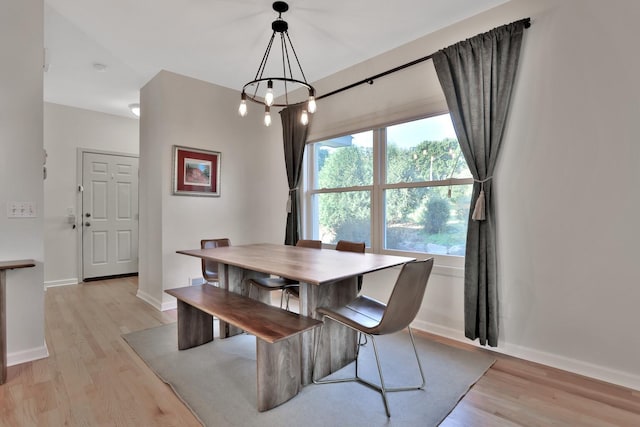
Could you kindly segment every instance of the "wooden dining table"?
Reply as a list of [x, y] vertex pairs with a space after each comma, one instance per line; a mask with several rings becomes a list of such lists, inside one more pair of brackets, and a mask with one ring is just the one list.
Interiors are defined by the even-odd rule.
[[[266, 277], [272, 275], [288, 278], [300, 282], [300, 315], [318, 319], [316, 308], [321, 306], [336, 307], [348, 304], [357, 296], [357, 276], [404, 264], [416, 258], [366, 253], [357, 253], [327, 249], [316, 249], [284, 245], [261, 243], [254, 244], [203, 249], [179, 250], [177, 253], [218, 262], [221, 288], [270, 303], [270, 292], [257, 289], [251, 290], [248, 280], [255, 277]], [[354, 360], [357, 339], [355, 332], [329, 321], [326, 326], [316, 364], [315, 378], [320, 378], [332, 373]], [[302, 385], [312, 382], [315, 330], [302, 333], [301, 372]], [[220, 337], [228, 337], [243, 332], [221, 321], [220, 328]]]

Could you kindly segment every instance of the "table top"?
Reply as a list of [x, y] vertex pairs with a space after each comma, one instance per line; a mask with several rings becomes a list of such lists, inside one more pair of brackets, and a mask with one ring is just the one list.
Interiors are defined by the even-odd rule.
[[0, 261], [0, 270], [23, 268], [34, 267], [36, 263], [31, 259], [26, 259], [24, 260], [16, 260], [4, 261]]
[[357, 253], [327, 249], [316, 249], [284, 245], [262, 243], [255, 244], [203, 249], [179, 250], [177, 253], [211, 260], [251, 270], [275, 275], [302, 282], [319, 285], [399, 265], [415, 260], [415, 258], [366, 253]]

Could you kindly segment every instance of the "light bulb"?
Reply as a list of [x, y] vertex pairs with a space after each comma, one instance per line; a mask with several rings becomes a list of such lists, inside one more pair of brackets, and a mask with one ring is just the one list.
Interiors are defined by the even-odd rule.
[[129, 104], [129, 108], [132, 113], [137, 117], [140, 117], [140, 104], [136, 103], [132, 104]]
[[308, 115], [306, 110], [303, 110], [301, 116], [301, 122], [303, 125], [307, 125], [309, 121]]
[[239, 106], [238, 112], [241, 117], [245, 117], [247, 114], [246, 95], [246, 94], [243, 89], [241, 96], [241, 102]]
[[265, 106], [265, 110], [264, 123], [266, 127], [270, 126], [271, 122], [270, 108], [267, 106], [266, 108]]
[[273, 105], [274, 100], [273, 89], [273, 83], [270, 79], [268, 82], [268, 88], [265, 95], [265, 103], [268, 107], [269, 106]]
[[316, 104], [315, 97], [311, 95], [310, 97], [309, 95], [308, 106], [308, 112], [312, 114], [315, 113], [316, 109]]

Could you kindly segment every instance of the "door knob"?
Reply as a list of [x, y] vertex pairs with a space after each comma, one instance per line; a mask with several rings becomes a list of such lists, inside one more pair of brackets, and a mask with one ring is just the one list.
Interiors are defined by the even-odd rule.
[[91, 215], [91, 214], [87, 212], [86, 214], [85, 212], [85, 216], [87, 217], [90, 217]]
[[89, 227], [91, 225], [90, 222], [86, 221], [88, 222], [85, 222], [85, 226]]

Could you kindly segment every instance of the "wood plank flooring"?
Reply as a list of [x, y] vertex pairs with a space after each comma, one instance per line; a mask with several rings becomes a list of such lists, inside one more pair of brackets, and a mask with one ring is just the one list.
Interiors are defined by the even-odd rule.
[[[199, 426], [199, 422], [169, 388], [142, 361], [121, 338], [121, 334], [175, 322], [175, 311], [161, 313], [135, 297], [138, 278], [130, 277], [48, 289], [45, 300], [46, 339], [50, 354], [49, 358], [8, 368], [8, 382], [0, 387], [0, 426], [187, 426]], [[640, 392], [623, 388], [496, 353], [497, 362], [472, 388], [441, 425], [445, 427], [474, 426], [640, 426]], [[472, 351], [487, 351], [469, 345], [426, 334], [419, 333], [432, 339]]]

